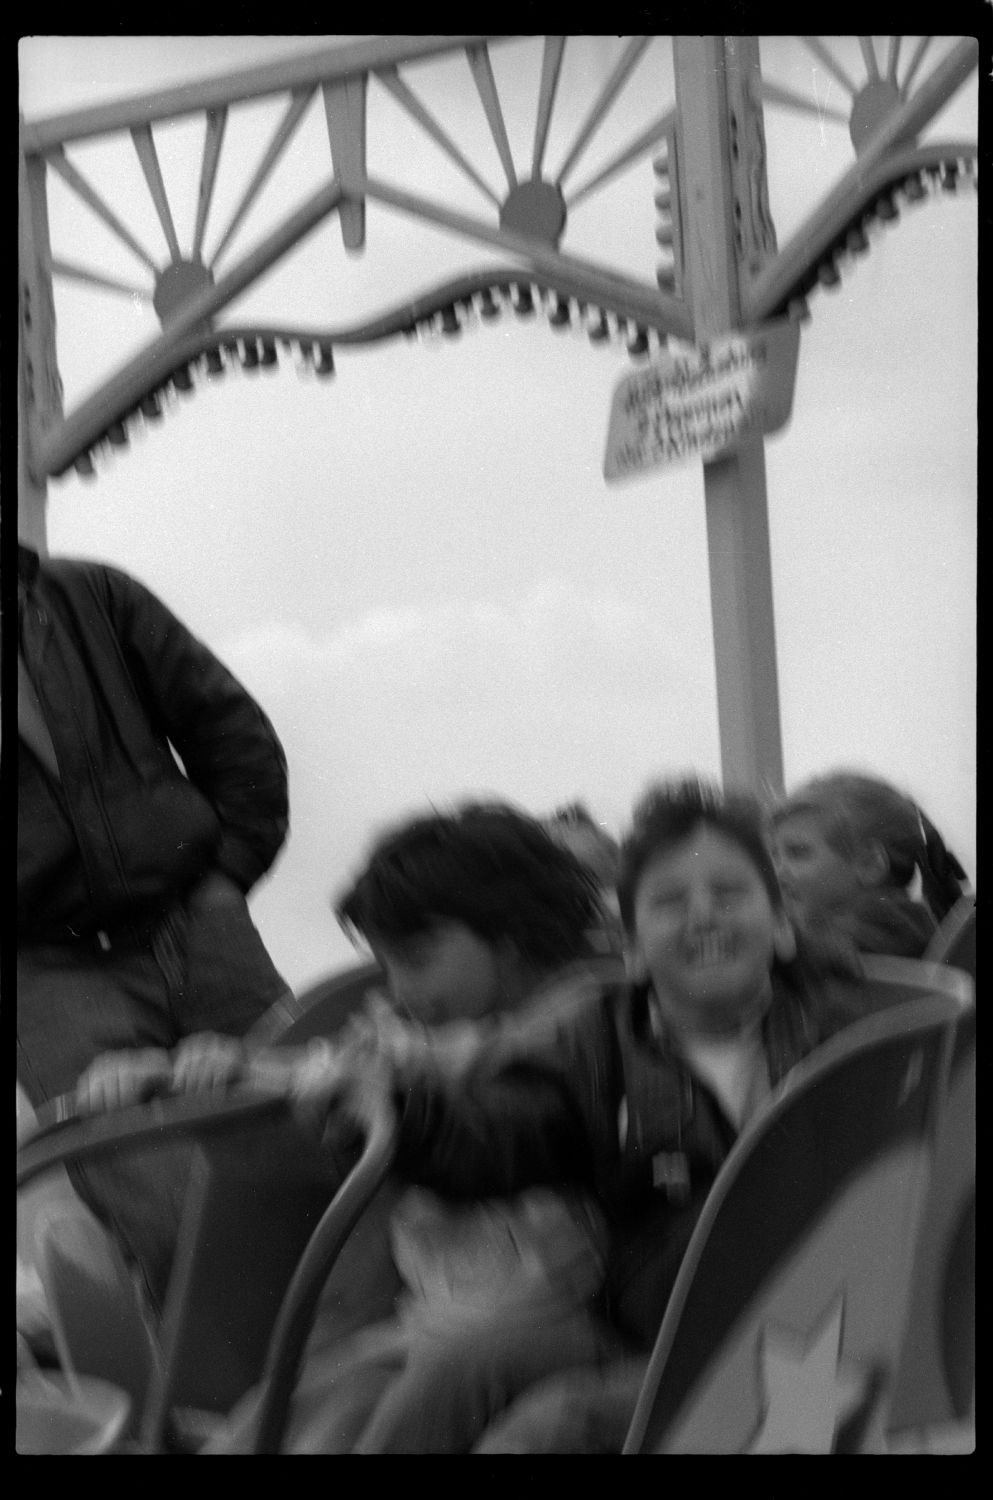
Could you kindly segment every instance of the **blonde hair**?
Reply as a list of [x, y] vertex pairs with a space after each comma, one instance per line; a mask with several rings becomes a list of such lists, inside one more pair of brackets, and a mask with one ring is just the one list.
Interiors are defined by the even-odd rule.
[[809, 780], [781, 801], [771, 815], [774, 827], [791, 815], [803, 813], [818, 817], [828, 846], [848, 858], [871, 841], [878, 843], [886, 854], [890, 884], [906, 889], [919, 871], [924, 898], [939, 921], [963, 893], [965, 871], [915, 801], [884, 780], [863, 773], [839, 770]]

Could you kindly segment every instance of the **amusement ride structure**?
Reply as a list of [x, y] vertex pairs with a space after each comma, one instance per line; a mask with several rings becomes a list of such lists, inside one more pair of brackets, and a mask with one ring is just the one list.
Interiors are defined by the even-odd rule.
[[[377, 36], [309, 50], [251, 69], [21, 124], [19, 232], [19, 531], [43, 549], [47, 484], [71, 471], [95, 475], [106, 452], [127, 447], [135, 427], [160, 421], [170, 401], [236, 366], [252, 371], [277, 364], [282, 352], [322, 377], [335, 374], [335, 350], [423, 331], [456, 336], [468, 321], [544, 315], [552, 329], [582, 328], [593, 341], [623, 342], [634, 361], [808, 317], [811, 294], [837, 284], [850, 261], [870, 248], [869, 231], [930, 194], [976, 183], [977, 147], [965, 141], [921, 142], [921, 133], [978, 67], [974, 38], [857, 38], [862, 77], [840, 58], [836, 37], [794, 39], [848, 105], [843, 109], [762, 76], [758, 37], [620, 37], [615, 65], [596, 89], [562, 159], [549, 167], [549, 144], [569, 37]], [[783, 783], [763, 434], [752, 430], [732, 450], [703, 461], [722, 762], [725, 779], [777, 788]], [[335, 215], [346, 251], [362, 251], [368, 204], [381, 205], [498, 252], [500, 262], [441, 283], [364, 321], [327, 329], [223, 320], [234, 302], [323, 222]], [[84, 283], [96, 292], [150, 301], [161, 327], [156, 336], [68, 411], [62, 404], [52, 278]], [[851, 165], [780, 247], [769, 210], [764, 107], [803, 112], [850, 133]], [[655, 169], [659, 264], [654, 284], [570, 250], [571, 212], [650, 157]], [[388, 180], [368, 170], [369, 95], [379, 89], [391, 95], [410, 131], [428, 139], [480, 196], [477, 214], [424, 195], [405, 181], [402, 158]], [[247, 218], [311, 110], [324, 112], [331, 173], [263, 238], [235, 257]], [[73, 158], [92, 140], [130, 135], [169, 253], [164, 263], [127, 227], [128, 206], [109, 203]], [[483, 110], [505, 181], [494, 189], [419, 92], [419, 65], [463, 57], [465, 86]], [[144, 279], [129, 281], [75, 261], [50, 239], [47, 192], [56, 176], [136, 261]], [[581, 179], [580, 166], [649, 48], [670, 45], [674, 98], [647, 100], [643, 128], [593, 173]], [[219, 234], [208, 237], [229, 122], [262, 100], [282, 104], [276, 127]], [[180, 243], [155, 134], [176, 120], [202, 120], [203, 137], [192, 242]], [[541, 48], [530, 161], [515, 160], [493, 59], [515, 41]]]

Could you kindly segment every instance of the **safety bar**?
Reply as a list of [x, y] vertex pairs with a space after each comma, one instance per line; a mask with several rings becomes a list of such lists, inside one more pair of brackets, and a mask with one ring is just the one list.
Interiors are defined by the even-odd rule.
[[272, 1336], [262, 1378], [262, 1391], [252, 1449], [255, 1454], [279, 1454], [303, 1352], [323, 1287], [344, 1245], [391, 1167], [397, 1148], [397, 1123], [392, 1101], [385, 1096], [374, 1105], [365, 1124], [365, 1141], [362, 1153], [318, 1223], [303, 1254], [284, 1297]]
[[95, 1156], [121, 1146], [149, 1142], [153, 1144], [187, 1133], [217, 1132], [268, 1117], [289, 1116], [292, 1107], [286, 1096], [252, 1087], [235, 1086], [223, 1094], [188, 1094], [154, 1097], [149, 1101], [98, 1114], [78, 1112], [73, 1095], [63, 1095], [38, 1108], [36, 1127], [17, 1150], [17, 1185], [18, 1191], [44, 1173], [68, 1161]]

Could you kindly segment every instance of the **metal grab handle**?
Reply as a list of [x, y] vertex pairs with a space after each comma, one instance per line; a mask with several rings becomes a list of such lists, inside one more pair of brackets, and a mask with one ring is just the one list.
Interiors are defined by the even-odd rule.
[[220, 1131], [267, 1117], [289, 1116], [292, 1104], [285, 1096], [251, 1087], [233, 1087], [222, 1095], [188, 1094], [155, 1097], [147, 1102], [97, 1114], [84, 1114], [76, 1110], [74, 1095], [63, 1095], [38, 1109], [38, 1126], [17, 1150], [17, 1185], [18, 1191], [43, 1173], [70, 1160], [97, 1155], [117, 1147], [145, 1142], [157, 1143], [183, 1133]]
[[397, 1149], [397, 1120], [391, 1098], [383, 1096], [365, 1121], [366, 1135], [363, 1152], [320, 1219], [303, 1254], [284, 1297], [272, 1336], [262, 1377], [262, 1390], [252, 1451], [256, 1454], [279, 1454], [303, 1352], [322, 1290], [343, 1246], [390, 1169]]

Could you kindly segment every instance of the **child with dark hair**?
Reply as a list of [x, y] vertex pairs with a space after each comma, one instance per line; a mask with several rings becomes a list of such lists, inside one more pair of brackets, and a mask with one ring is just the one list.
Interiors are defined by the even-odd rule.
[[[586, 1306], [602, 1277], [602, 1223], [580, 1190], [565, 1194], [540, 1186], [513, 1197], [454, 1204], [424, 1188], [408, 1187], [393, 1214], [393, 1255], [407, 1289], [395, 1324], [366, 1330], [349, 1350], [332, 1350], [323, 1399], [311, 1400], [312, 1418], [289, 1443], [294, 1451], [468, 1452], [493, 1416], [527, 1383], [598, 1356], [603, 1339]], [[335, 907], [340, 923], [368, 946], [382, 968], [396, 1007], [432, 1028], [429, 1034], [380, 1036], [380, 1051], [403, 1076], [455, 1081], [487, 1042], [491, 1050], [542, 1035], [596, 989], [605, 971], [585, 947], [598, 907], [597, 883], [569, 850], [555, 844], [538, 822], [503, 805], [472, 803], [449, 815], [432, 815], [405, 824], [378, 842], [362, 873]], [[383, 1373], [382, 1392], [358, 1428], [349, 1391], [358, 1366], [366, 1383], [374, 1369]], [[315, 1367], [308, 1373], [311, 1396], [322, 1382]]]
[[[448, 815], [428, 815], [404, 824], [378, 841], [362, 874], [335, 906], [338, 922], [370, 946], [378, 959], [385, 959], [395, 998], [402, 1004], [417, 966], [405, 961], [409, 953], [420, 954], [433, 935], [457, 924], [479, 941], [493, 946], [501, 965], [508, 966], [507, 992], [526, 997], [535, 982], [586, 952], [586, 935], [598, 917], [599, 883], [573, 851], [551, 837], [538, 821], [503, 804], [473, 802]], [[431, 1020], [419, 1003], [420, 1019]], [[421, 986], [413, 988], [420, 1000]]]
[[777, 865], [786, 903], [799, 926], [812, 935], [833, 935], [850, 940], [858, 951], [914, 957], [922, 957], [940, 921], [966, 890], [966, 874], [935, 828], [912, 799], [882, 779], [844, 769], [809, 780], [780, 802], [772, 816]]
[[[378, 839], [357, 879], [335, 906], [343, 927], [367, 945], [383, 970], [391, 1004], [380, 1001], [335, 1040], [248, 1054], [223, 1037], [195, 1037], [167, 1061], [173, 1087], [213, 1087], [246, 1075], [307, 1100], [372, 1052], [402, 1077], [452, 1084], [486, 1045], [491, 1051], [546, 1035], [621, 966], [587, 954], [586, 937], [598, 914], [598, 884], [588, 870], [535, 820], [504, 804], [471, 803], [451, 813], [435, 813], [408, 821]], [[596, 1360], [604, 1344], [604, 1331], [589, 1315], [588, 1304], [603, 1274], [602, 1218], [581, 1187], [550, 1182], [506, 1198], [482, 1199], [471, 1191], [456, 1202], [414, 1185], [404, 1191], [391, 1215], [392, 1252], [403, 1286], [395, 1318], [327, 1344], [315, 1327], [295, 1394], [284, 1452], [468, 1452], [494, 1415], [526, 1385], [556, 1370]], [[205, 1452], [245, 1452], [256, 1403], [252, 1396]]]
[[[622, 853], [618, 888], [629, 948], [631, 981], [602, 986], [574, 1015], [563, 1016], [552, 1034], [510, 1051], [485, 1050], [457, 1080], [393, 1072], [391, 1086], [401, 1116], [398, 1170], [407, 1179], [456, 1199], [464, 1195], [512, 1193], [546, 1183], [593, 1193], [609, 1225], [605, 1284], [591, 1301], [592, 1318], [604, 1330], [596, 1354], [548, 1381], [533, 1380], [473, 1452], [620, 1452], [642, 1375], [688, 1240], [711, 1186], [744, 1121], [794, 1064], [858, 1014], [843, 976], [829, 975], [801, 953], [784, 909], [759, 807], [748, 796], [730, 796], [694, 779], [655, 788], [640, 803]], [[384, 1083], [371, 1074], [360, 1087], [373, 1091]]]

